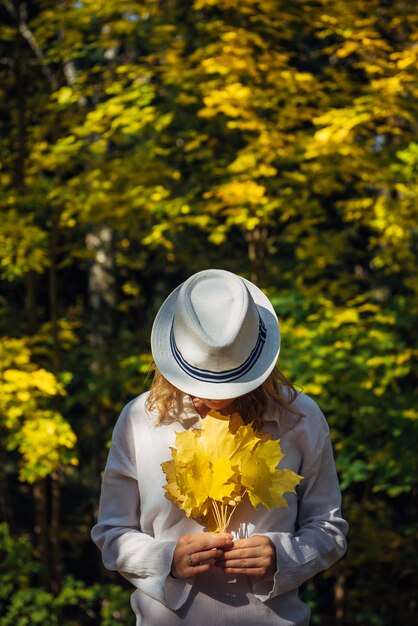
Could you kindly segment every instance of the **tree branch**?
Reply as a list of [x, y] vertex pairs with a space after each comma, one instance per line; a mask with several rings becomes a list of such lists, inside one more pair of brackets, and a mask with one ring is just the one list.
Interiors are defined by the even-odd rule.
[[46, 61], [43, 53], [25, 19], [23, 19], [21, 13], [13, 4], [10, 0], [2, 0], [3, 3], [7, 10], [16, 22], [17, 27], [19, 32], [29, 45], [37, 60], [46, 79], [53, 90], [57, 89], [58, 84]]

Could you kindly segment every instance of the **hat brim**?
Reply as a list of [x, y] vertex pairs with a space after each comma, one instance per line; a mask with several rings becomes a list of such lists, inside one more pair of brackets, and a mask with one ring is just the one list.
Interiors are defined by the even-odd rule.
[[159, 310], [154, 321], [151, 336], [151, 348], [155, 364], [164, 377], [177, 388], [183, 392], [197, 397], [215, 400], [232, 399], [243, 395], [257, 388], [263, 383], [273, 370], [278, 358], [280, 350], [280, 331], [276, 314], [268, 298], [261, 290], [248, 280], [242, 278], [254, 301], [266, 328], [266, 340], [260, 355], [253, 367], [240, 378], [230, 382], [213, 383], [194, 379], [184, 371], [180, 367], [172, 354], [170, 346], [170, 334], [176, 308], [177, 297], [182, 285], [178, 286], [166, 299]]

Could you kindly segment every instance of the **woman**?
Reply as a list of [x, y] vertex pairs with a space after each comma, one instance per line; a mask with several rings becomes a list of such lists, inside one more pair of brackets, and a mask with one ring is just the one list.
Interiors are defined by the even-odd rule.
[[[137, 626], [210, 626], [214, 624], [247, 626], [307, 626], [311, 611], [298, 597], [298, 589], [303, 582], [331, 565], [345, 553], [347, 524], [340, 514], [341, 498], [327, 424], [315, 402], [292, 387], [275, 367], [280, 347], [280, 333], [276, 315], [268, 298], [252, 283], [224, 270], [207, 270], [193, 275], [166, 299], [156, 316], [151, 334], [151, 345], [156, 369], [151, 392], [134, 399], [124, 409], [115, 427], [102, 485], [98, 521], [92, 531], [92, 538], [101, 550], [105, 567], [118, 571], [137, 588], [132, 597], [132, 607], [137, 617]], [[260, 505], [254, 509], [246, 499], [235, 510], [228, 533], [208, 533], [196, 520], [190, 519], [164, 495], [165, 477], [160, 464], [170, 459], [177, 432], [197, 427], [212, 408], [227, 414], [239, 412], [244, 421], [279, 440], [284, 457], [279, 468], [290, 469], [304, 477], [294, 493], [286, 494], [288, 507], [266, 509]]]

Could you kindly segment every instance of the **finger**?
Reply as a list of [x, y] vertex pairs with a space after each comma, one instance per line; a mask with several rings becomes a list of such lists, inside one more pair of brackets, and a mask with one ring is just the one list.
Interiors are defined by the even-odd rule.
[[214, 566], [215, 562], [215, 558], [207, 558], [201, 561], [198, 561], [199, 555], [195, 553], [181, 556], [182, 557], [177, 556], [173, 561], [171, 572], [176, 578], [188, 578], [200, 573], [206, 572]]
[[189, 578], [199, 574], [204, 573], [208, 571], [214, 567], [214, 565], [210, 563], [205, 563], [203, 564], [198, 564], [194, 566], [190, 566], [185, 569], [185, 577]]
[[216, 559], [221, 557], [224, 550], [233, 545], [232, 536], [230, 533], [201, 533], [197, 534], [182, 535], [179, 539], [173, 555], [172, 574], [177, 577], [190, 577], [203, 572], [207, 571], [214, 566]]
[[244, 559], [258, 558], [271, 553], [262, 551], [257, 547], [251, 548], [246, 548], [236, 549], [234, 545], [231, 549], [222, 551], [221, 558], [226, 561]]
[[220, 546], [225, 545], [233, 545], [233, 536], [228, 533], [201, 533], [203, 534], [184, 535], [184, 541], [185, 545], [192, 546], [198, 546], [202, 550]]
[[262, 567], [246, 568], [238, 568], [229, 567], [225, 568], [222, 568], [222, 571], [227, 574], [240, 575], [244, 575], [263, 578], [267, 576], [268, 570]]
[[197, 552], [189, 553], [188, 556], [188, 560], [189, 564], [192, 564], [208, 562], [214, 564], [217, 560], [222, 558], [223, 554], [223, 550], [216, 548], [206, 550]]
[[275, 564], [270, 558], [262, 557], [256, 558], [249, 558], [235, 559], [216, 562], [216, 566], [226, 573], [229, 574], [242, 574], [259, 577], [268, 578], [272, 578], [276, 569]]
[[253, 555], [255, 556], [250, 556], [238, 558], [230, 559], [221, 559], [216, 561], [216, 564], [222, 567], [232, 567], [237, 568], [239, 567], [244, 569], [256, 567], [266, 566], [271, 563], [271, 559]]
[[197, 564], [193, 566], [185, 565], [183, 567], [179, 567], [175, 568], [172, 572], [175, 578], [191, 578], [199, 574], [204, 573], [210, 570], [210, 569], [215, 566], [209, 563], [203, 564]]
[[271, 561], [268, 559], [252, 558], [254, 559], [245, 559], [223, 560], [219, 560], [215, 561], [215, 565], [220, 568], [225, 570], [230, 568], [244, 570], [257, 568], [262, 567], [267, 567], [270, 565]]
[[249, 547], [256, 547], [271, 546], [271, 541], [269, 537], [258, 535], [254, 535], [247, 538], [236, 540], [234, 543], [234, 547], [239, 548], [244, 547], [242, 548]]
[[226, 535], [218, 536], [215, 534], [211, 535], [207, 534], [208, 535], [192, 535], [185, 539], [185, 541], [179, 546], [183, 554], [198, 553], [219, 549], [228, 549], [233, 546], [232, 535]]
[[[256, 557], [261, 556], [259, 557], [275, 558], [276, 551], [272, 543], [268, 537], [259, 537], [255, 536], [247, 539], [235, 541], [232, 547], [224, 552], [225, 559], [247, 558]], [[258, 542], [259, 538], [262, 541]]]

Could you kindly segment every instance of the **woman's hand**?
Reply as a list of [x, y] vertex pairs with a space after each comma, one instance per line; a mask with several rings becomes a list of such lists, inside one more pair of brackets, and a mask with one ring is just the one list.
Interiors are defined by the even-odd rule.
[[216, 565], [220, 567], [226, 574], [242, 574], [259, 577], [263, 580], [267, 581], [272, 580], [277, 569], [276, 558], [276, 550], [270, 539], [266, 536], [260, 535], [255, 535], [248, 538], [237, 540], [233, 542], [233, 546], [224, 552], [222, 558], [217, 560]]
[[171, 573], [175, 578], [188, 578], [201, 573], [206, 572], [214, 566], [216, 560], [222, 558], [225, 550], [233, 547], [232, 535], [228, 533], [201, 533], [180, 536], [173, 554]]

